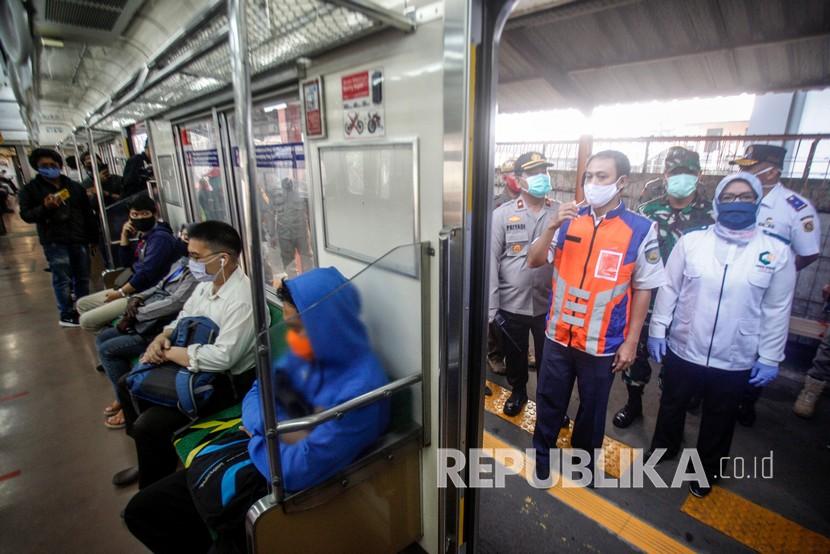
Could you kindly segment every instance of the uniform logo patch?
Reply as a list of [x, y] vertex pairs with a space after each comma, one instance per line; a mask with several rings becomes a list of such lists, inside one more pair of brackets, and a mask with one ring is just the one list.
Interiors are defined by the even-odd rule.
[[515, 215], [508, 218], [508, 220], [509, 222], [514, 223], [520, 221], [521, 221], [521, 217], [517, 215]]
[[651, 264], [656, 264], [660, 259], [660, 252], [658, 247], [655, 247], [645, 251], [645, 257], [647, 262]]
[[623, 254], [619, 252], [602, 249], [599, 254], [595, 268], [595, 277], [616, 282], [618, 277], [619, 270], [623, 259]]
[[760, 263], [766, 266], [770, 265], [775, 259], [774, 255], [770, 251], [765, 251], [760, 254], [758, 259]]
[[511, 248], [514, 253], [519, 253], [522, 251], [523, 247], [522, 245], [517, 243], [518, 244], [514, 244]]
[[760, 226], [765, 228], [774, 229], [774, 222], [772, 218], [771, 217], [767, 217], [764, 221], [759, 223]]
[[815, 228], [814, 219], [812, 216], [808, 216], [801, 219], [803, 228], [805, 232], [812, 232]]
[[786, 198], [786, 202], [792, 206], [796, 211], [800, 211], [807, 207], [807, 203], [799, 198], [794, 194]]

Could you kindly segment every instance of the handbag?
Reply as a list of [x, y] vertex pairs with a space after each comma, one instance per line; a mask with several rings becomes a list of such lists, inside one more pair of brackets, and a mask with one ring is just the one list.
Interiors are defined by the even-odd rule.
[[[176, 408], [193, 420], [199, 418], [199, 408], [203, 407], [213, 395], [217, 378], [228, 378], [226, 374], [213, 372], [193, 372], [175, 363], [169, 362], [162, 364], [138, 363], [126, 377], [127, 386], [134, 400], [139, 399], [158, 405]], [[179, 321], [170, 338], [172, 346], [186, 347], [192, 344], [212, 344], [219, 332], [219, 327], [209, 318], [199, 316], [183, 318]]]

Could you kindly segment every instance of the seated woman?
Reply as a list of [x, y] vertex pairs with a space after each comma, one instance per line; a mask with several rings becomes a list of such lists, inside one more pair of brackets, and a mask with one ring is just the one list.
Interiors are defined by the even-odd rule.
[[691, 482], [691, 494], [700, 497], [707, 495], [720, 470], [720, 460], [729, 454], [740, 399], [745, 385], [765, 386], [777, 377], [779, 363], [783, 360], [795, 282], [795, 268], [789, 246], [774, 236], [763, 233], [756, 226], [756, 218], [763, 194], [761, 182], [752, 174], [741, 172], [724, 177], [715, 190], [716, 225], [687, 233], [677, 243], [666, 263], [667, 284], [657, 294], [649, 329], [648, 348], [651, 357], [664, 364], [661, 401], [651, 449], [666, 448], [666, 457], [675, 457], [681, 448], [686, 410], [690, 397], [702, 397], [702, 415], [696, 447], [708, 482]]
[[[276, 404], [278, 419], [283, 420], [295, 415], [292, 411], [298, 404], [307, 406], [307, 411], [325, 410], [386, 384], [387, 377], [370, 345], [366, 330], [359, 317], [360, 303], [356, 288], [334, 268], [319, 268], [283, 282], [277, 294], [282, 301], [289, 349], [274, 365], [272, 372], [276, 395], [268, 400]], [[284, 486], [287, 491], [297, 491], [320, 483], [346, 467], [383, 434], [389, 424], [390, 410], [388, 399], [383, 399], [307, 431], [280, 436], [280, 455]], [[203, 516], [207, 509], [200, 500], [210, 486], [198, 478], [200, 493], [192, 493], [194, 478], [187, 474], [196, 468], [203, 450], [195, 457], [192, 465], [141, 490], [128, 504], [124, 516], [128, 529], [153, 552], [204, 552], [215, 545]], [[259, 386], [257, 381], [243, 400], [242, 427], [239, 434], [227, 438], [227, 456], [235, 459], [229, 472], [212, 471], [209, 479], [225, 480], [231, 472], [236, 490], [233, 500], [221, 504], [235, 507], [223, 511], [220, 522], [212, 521], [220, 551], [244, 550], [244, 515], [252, 503], [266, 494], [269, 476], [267, 445], [261, 411]], [[241, 441], [242, 450], [233, 448]]]

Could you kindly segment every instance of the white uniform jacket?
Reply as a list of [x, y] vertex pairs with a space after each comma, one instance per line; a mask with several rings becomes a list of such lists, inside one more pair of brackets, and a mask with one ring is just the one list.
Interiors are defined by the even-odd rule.
[[670, 326], [668, 347], [682, 359], [699, 365], [728, 370], [748, 370], [757, 360], [776, 367], [783, 359], [795, 284], [795, 270], [790, 249], [783, 241], [758, 231], [746, 246], [729, 243], [716, 235], [713, 227], [687, 233], [677, 243], [666, 263], [667, 284], [658, 290], [649, 329], [649, 336], [663, 338]]

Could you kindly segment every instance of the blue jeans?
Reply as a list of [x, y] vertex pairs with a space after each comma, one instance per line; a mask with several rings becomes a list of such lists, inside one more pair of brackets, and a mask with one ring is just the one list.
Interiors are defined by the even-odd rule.
[[114, 327], [110, 327], [101, 331], [96, 337], [96, 346], [100, 361], [117, 394], [117, 384], [120, 378], [131, 370], [133, 363], [133, 359], [143, 354], [149, 342], [140, 335], [136, 334], [123, 334]]
[[81, 244], [69, 244], [47, 243], [42, 246], [51, 271], [53, 287], [58, 309], [62, 318], [71, 318], [75, 313], [74, 306], [71, 295], [74, 293], [76, 299], [88, 295], [90, 286], [90, 256], [88, 246]]

